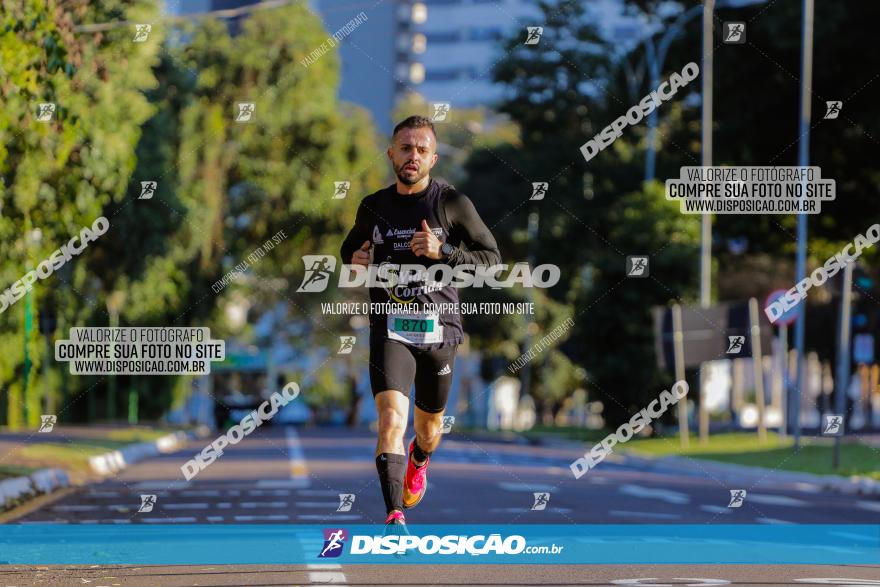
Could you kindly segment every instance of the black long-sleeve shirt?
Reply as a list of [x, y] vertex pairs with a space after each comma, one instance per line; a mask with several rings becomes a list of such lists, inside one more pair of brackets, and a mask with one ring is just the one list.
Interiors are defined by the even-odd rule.
[[[340, 252], [343, 264], [351, 263], [353, 253], [367, 241], [371, 242], [374, 263], [419, 264], [429, 268], [435, 264], [445, 264], [453, 267], [465, 264], [490, 266], [501, 263], [501, 257], [495, 239], [480, 217], [470, 199], [445, 182], [431, 178], [426, 190], [413, 194], [399, 194], [394, 184], [367, 196], [361, 201], [354, 225], [342, 244]], [[370, 287], [371, 302], [430, 303], [458, 303], [457, 287], [449, 285], [438, 289], [430, 288], [413, 296], [401, 296], [392, 288]], [[449, 243], [456, 248], [447, 258], [436, 260], [414, 254], [408, 246], [414, 233], [422, 230], [421, 223], [424, 218], [440, 241]], [[422, 348], [434, 348], [463, 342], [460, 316], [456, 313], [444, 313], [439, 316], [443, 330], [442, 343], [412, 345]], [[370, 314], [371, 336], [378, 336], [387, 331], [386, 314]]]

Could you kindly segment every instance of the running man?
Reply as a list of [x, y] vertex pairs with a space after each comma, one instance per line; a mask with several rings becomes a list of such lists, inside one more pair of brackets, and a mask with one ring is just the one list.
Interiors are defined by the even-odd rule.
[[[370, 288], [370, 302], [399, 304], [413, 311], [399, 314], [370, 314], [370, 381], [378, 416], [378, 440], [375, 453], [376, 465], [386, 507], [386, 533], [407, 533], [403, 509], [416, 506], [426, 494], [429, 458], [439, 445], [444, 411], [452, 380], [456, 348], [464, 339], [459, 313], [430, 313], [424, 304], [455, 304], [459, 301], [456, 287], [427, 281], [423, 275], [408, 283]], [[369, 267], [372, 257], [382, 276], [383, 265], [418, 264], [430, 269], [431, 265], [495, 265], [501, 260], [496, 242], [469, 199], [452, 186], [428, 176], [438, 159], [434, 126], [428, 118], [413, 115], [396, 125], [387, 154], [397, 178], [397, 182], [362, 199], [354, 225], [341, 247], [342, 262]], [[403, 441], [409, 414], [409, 392], [415, 382], [414, 436], [405, 451]]]

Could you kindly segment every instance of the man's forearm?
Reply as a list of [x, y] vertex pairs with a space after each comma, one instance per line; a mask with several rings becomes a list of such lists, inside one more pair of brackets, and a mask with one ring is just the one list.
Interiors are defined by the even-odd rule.
[[474, 250], [466, 249], [462, 246], [456, 247], [454, 251], [450, 254], [446, 261], [451, 266], [455, 266], [464, 264], [481, 265], [485, 265], [489, 266], [501, 263], [501, 256], [493, 237], [490, 242], [484, 242], [474, 241], [480, 247]]

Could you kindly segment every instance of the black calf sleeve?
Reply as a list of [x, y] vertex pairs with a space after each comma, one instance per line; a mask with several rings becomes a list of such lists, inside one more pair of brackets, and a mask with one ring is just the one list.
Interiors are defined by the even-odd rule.
[[388, 453], [381, 453], [376, 459], [376, 465], [379, 476], [382, 491], [386, 507], [386, 514], [395, 509], [403, 511], [403, 483], [405, 475], [407, 457], [403, 455]]

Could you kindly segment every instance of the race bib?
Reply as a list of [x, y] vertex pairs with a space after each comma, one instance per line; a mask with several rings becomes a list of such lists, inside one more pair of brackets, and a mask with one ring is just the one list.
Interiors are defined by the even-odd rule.
[[443, 327], [440, 323], [439, 313], [424, 313], [420, 314], [387, 314], [387, 335], [389, 339], [411, 344], [434, 344], [443, 342]]

